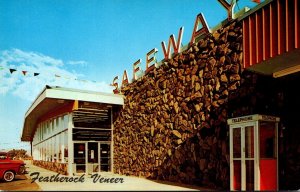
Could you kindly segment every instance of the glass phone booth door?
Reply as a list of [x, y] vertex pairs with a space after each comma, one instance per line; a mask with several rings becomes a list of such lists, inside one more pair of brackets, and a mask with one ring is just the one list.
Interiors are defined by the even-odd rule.
[[262, 190], [278, 190], [278, 125], [279, 119], [278, 117], [255, 114], [256, 115], [252, 115], [228, 119], [228, 123], [230, 127], [230, 190], [241, 190], [245, 191]]
[[255, 123], [249, 123], [247, 124], [242, 124], [231, 129], [230, 130], [231, 139], [230, 143], [231, 159], [230, 165], [233, 169], [231, 171], [232, 178], [230, 179], [231, 183], [231, 189], [236, 190], [254, 190], [255, 168], [254, 170], [255, 158], [254, 148], [255, 149], [254, 143], [255, 135], [254, 133]]

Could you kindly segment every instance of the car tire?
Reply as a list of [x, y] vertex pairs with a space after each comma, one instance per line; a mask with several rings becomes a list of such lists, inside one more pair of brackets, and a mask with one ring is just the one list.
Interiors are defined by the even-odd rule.
[[14, 180], [15, 176], [14, 172], [10, 171], [6, 171], [3, 176], [3, 180], [7, 182], [12, 182], [10, 181]]

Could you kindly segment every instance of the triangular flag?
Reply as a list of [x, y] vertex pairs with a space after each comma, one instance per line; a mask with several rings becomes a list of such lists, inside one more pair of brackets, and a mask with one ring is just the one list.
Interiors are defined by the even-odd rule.
[[41, 73], [34, 73], [34, 76], [37, 76]]
[[27, 72], [28, 71], [22, 71], [23, 75], [25, 76]]
[[18, 70], [15, 69], [9, 69], [11, 74], [16, 71]]

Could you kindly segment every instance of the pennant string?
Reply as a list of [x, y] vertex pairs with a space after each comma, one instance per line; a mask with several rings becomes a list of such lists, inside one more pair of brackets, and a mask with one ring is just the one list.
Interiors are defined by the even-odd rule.
[[[65, 76], [57, 75], [59, 74], [54, 74], [54, 76], [58, 78], [62, 78], [70, 80], [74, 80], [82, 82], [87, 82], [85, 83], [89, 82], [98, 83], [97, 81], [91, 80], [87, 80], [75, 78]], [[0, 70], [8, 69], [11, 74], [12, 74], [18, 70], [13, 68], [8, 68], [1, 66], [0, 65]], [[31, 73], [31, 72], [26, 70], [23, 70], [21, 71], [24, 76], [28, 75], [29, 72]], [[41, 75], [39, 72], [35, 72], [33, 73], [32, 73], [34, 77]]]

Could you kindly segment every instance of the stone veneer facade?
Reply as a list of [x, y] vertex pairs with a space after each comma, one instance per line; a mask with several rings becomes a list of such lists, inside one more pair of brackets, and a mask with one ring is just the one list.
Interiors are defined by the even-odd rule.
[[68, 175], [67, 168], [67, 163], [62, 163], [52, 162], [37, 160], [33, 160], [33, 165], [34, 165], [53, 171], [59, 173], [63, 175]]
[[[289, 99], [297, 99], [291, 97], [294, 88], [293, 84], [300, 84], [300, 78], [293, 78], [289, 80], [281, 79], [275, 79], [269, 76], [260, 75], [243, 69], [242, 47], [242, 27], [240, 22], [234, 20], [191, 46], [186, 50], [163, 62], [164, 64], [150, 72], [141, 78], [124, 87], [122, 91], [125, 97], [124, 107], [120, 110], [114, 123], [114, 169], [116, 173], [185, 183], [225, 189], [229, 189], [229, 128], [227, 124], [228, 118], [258, 113], [262, 114], [279, 116], [281, 120], [279, 128], [279, 183], [280, 189], [299, 189], [300, 167], [299, 161], [300, 145], [293, 133], [299, 133], [298, 124], [292, 119], [293, 113], [289, 108], [300, 107], [300, 102], [289, 104]], [[290, 128], [284, 130], [285, 125]]]

